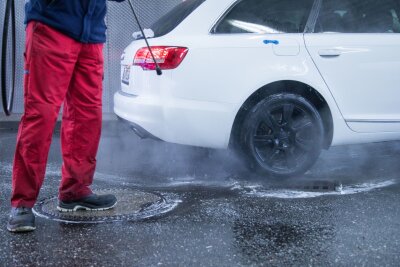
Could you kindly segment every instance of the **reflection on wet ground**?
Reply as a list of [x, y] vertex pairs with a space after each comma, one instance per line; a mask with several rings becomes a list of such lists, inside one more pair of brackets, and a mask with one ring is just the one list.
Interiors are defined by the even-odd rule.
[[[265, 252], [276, 254], [281, 254], [288, 250], [294, 250], [298, 247], [311, 247], [316, 237], [323, 236], [332, 238], [333, 233], [333, 229], [324, 228], [312, 229], [299, 225], [290, 225], [279, 222], [271, 224], [259, 222], [252, 223], [248, 223], [240, 221], [236, 221], [233, 228], [239, 249], [250, 259], [255, 260], [252, 258], [256, 257], [256, 262], [262, 262], [269, 259], [265, 256]], [[280, 262], [276, 262], [277, 265]]]
[[[5, 229], [9, 208], [9, 199], [11, 187], [11, 167], [16, 131], [0, 131], [0, 226], [0, 265], [11, 266], [37, 265], [48, 266], [255, 266], [309, 265], [313, 266], [346, 265], [379, 265], [396, 266], [400, 260], [400, 167], [398, 160], [400, 153], [400, 142], [337, 147], [324, 152], [315, 166], [306, 175], [290, 180], [279, 180], [256, 176], [249, 172], [231, 152], [186, 147], [146, 140], [139, 140], [128, 131], [119, 128], [105, 130], [99, 152], [94, 189], [101, 190], [122, 188], [126, 190], [142, 190], [174, 196], [177, 206], [170, 211], [159, 216], [137, 220], [126, 219], [102, 224], [69, 224], [42, 218], [37, 219], [37, 230], [33, 233], [21, 235], [11, 235]], [[51, 149], [45, 182], [39, 199], [47, 199], [55, 196], [60, 178], [61, 161], [59, 147], [59, 139], [56, 135]]]

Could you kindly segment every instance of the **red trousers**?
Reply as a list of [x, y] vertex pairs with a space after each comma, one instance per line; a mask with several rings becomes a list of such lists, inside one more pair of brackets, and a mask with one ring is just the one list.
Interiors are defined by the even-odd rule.
[[26, 32], [26, 42], [24, 88], [24, 113], [19, 128], [13, 168], [13, 175], [12, 180], [13, 188], [11, 202], [12, 207], [32, 207], [36, 201], [44, 179], [49, 149], [53, 131], [61, 105], [64, 103], [61, 132], [61, 141], [63, 161], [62, 170], [62, 179], [59, 191], [59, 199], [64, 200], [72, 200], [87, 196], [92, 193], [89, 187], [92, 183], [96, 164], [96, 156], [101, 132], [102, 110], [103, 44], [86, 44], [78, 42], [48, 26], [34, 21], [28, 24]]

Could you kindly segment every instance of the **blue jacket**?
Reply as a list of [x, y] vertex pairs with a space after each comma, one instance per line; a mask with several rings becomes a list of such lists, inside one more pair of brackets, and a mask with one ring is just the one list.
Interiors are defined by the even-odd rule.
[[[27, 0], [25, 7], [26, 14], [25, 19], [25, 24], [32, 20], [38, 21], [46, 24], [83, 43], [103, 43], [106, 39], [106, 26], [104, 21], [107, 9], [106, 0]], [[113, 1], [121, 2], [125, 0], [110, 0]]]

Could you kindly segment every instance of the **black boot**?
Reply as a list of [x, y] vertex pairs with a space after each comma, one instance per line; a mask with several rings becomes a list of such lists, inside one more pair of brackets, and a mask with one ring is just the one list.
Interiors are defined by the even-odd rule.
[[60, 199], [57, 209], [61, 212], [70, 212], [79, 210], [94, 211], [98, 211], [107, 210], [116, 206], [117, 200], [115, 196], [110, 194], [106, 195], [100, 195], [92, 194], [88, 196], [77, 200], [71, 201], [61, 201]]

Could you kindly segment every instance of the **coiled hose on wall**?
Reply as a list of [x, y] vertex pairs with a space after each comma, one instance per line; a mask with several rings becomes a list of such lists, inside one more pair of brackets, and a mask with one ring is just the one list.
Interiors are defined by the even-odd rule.
[[[15, 10], [15, 0], [6, 0], [6, 5], [2, 37], [1, 64], [1, 91], [3, 108], [4, 112], [7, 116], [11, 115], [13, 106], [15, 87], [16, 58], [16, 33]], [[7, 84], [8, 62], [7, 58], [8, 54], [8, 46], [10, 21], [11, 23], [11, 83]]]

